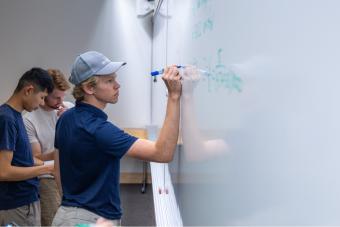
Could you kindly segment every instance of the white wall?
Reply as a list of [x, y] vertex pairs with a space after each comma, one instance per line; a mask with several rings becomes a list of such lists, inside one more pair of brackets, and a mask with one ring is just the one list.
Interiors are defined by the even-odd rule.
[[[167, 46], [167, 30], [166, 5], [167, 4], [163, 3], [159, 13], [155, 16], [154, 20], [153, 43], [152, 41], [153, 48], [152, 57], [153, 55], [152, 64], [153, 69], [158, 70], [164, 68], [167, 64], [168, 66], [166, 50]], [[161, 127], [165, 117], [166, 112], [167, 90], [165, 85], [160, 76], [157, 76], [157, 82], [152, 82], [152, 117], [151, 121], [153, 125], [156, 125], [158, 129]]]
[[[119, 104], [108, 106], [106, 110], [110, 119], [121, 127], [144, 127], [150, 123], [150, 80], [148, 76], [151, 63], [151, 38], [149, 34], [150, 28], [145, 20], [136, 18], [135, 9], [136, 5], [135, 0], [31, 0], [24, 1], [19, 0], [0, 0], [0, 66], [1, 70], [0, 81], [0, 103], [5, 102], [12, 93], [20, 76], [27, 70], [34, 66], [45, 68], [53, 67], [62, 70], [68, 76], [73, 62], [77, 54], [90, 50], [95, 50], [103, 53], [113, 60], [128, 62], [127, 66], [118, 72], [121, 87]], [[126, 171], [136, 168], [136, 164], [130, 161], [123, 161], [121, 170]], [[73, 100], [69, 94], [67, 100]]]

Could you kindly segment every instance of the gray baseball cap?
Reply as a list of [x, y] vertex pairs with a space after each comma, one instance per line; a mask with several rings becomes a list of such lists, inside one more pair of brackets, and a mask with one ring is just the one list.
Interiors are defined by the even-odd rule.
[[92, 76], [97, 75], [105, 75], [114, 73], [118, 71], [122, 66], [126, 64], [126, 62], [113, 62], [101, 53], [94, 51], [89, 51], [77, 56], [77, 57], [72, 67], [71, 75], [69, 80], [72, 84], [77, 85], [86, 80]]

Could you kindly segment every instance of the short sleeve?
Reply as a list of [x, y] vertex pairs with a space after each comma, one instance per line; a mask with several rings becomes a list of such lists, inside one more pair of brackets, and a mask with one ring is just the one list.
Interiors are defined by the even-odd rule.
[[37, 133], [35, 128], [33, 124], [28, 118], [24, 117], [24, 122], [27, 133], [29, 140], [30, 143], [34, 143], [39, 142], [37, 137]]
[[15, 124], [14, 120], [11, 119], [6, 117], [1, 117], [0, 120], [0, 150], [4, 150], [15, 151], [16, 144], [18, 133]]
[[126, 133], [111, 123], [109, 122], [105, 122], [95, 131], [95, 135], [96, 141], [98, 144], [99, 149], [103, 150], [104, 152], [114, 156], [120, 158], [125, 154], [137, 139], [137, 138]]

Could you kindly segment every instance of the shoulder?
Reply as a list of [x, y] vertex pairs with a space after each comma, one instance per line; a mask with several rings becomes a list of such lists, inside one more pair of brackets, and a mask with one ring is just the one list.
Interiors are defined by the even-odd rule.
[[13, 123], [13, 125], [16, 121], [16, 119], [12, 112], [8, 109], [5, 108], [7, 107], [1, 106], [0, 109], [0, 123], [2, 124], [6, 122]]
[[63, 121], [68, 121], [69, 118], [70, 120], [75, 113], [75, 108], [71, 108], [69, 109], [59, 116], [58, 121], [58, 122]]
[[103, 124], [103, 120], [96, 117], [93, 114], [86, 111], [82, 111], [82, 110], [76, 107], [73, 107], [63, 113], [59, 118], [57, 122], [57, 125], [63, 125], [63, 127], [71, 127], [75, 126], [75, 127], [84, 129], [89, 132], [94, 132], [99, 127]]
[[4, 135], [2, 134], [6, 131], [16, 131], [20, 128], [18, 124], [19, 124], [18, 121], [15, 116], [11, 115], [12, 114], [7, 114], [0, 111], [0, 135]]
[[23, 120], [26, 127], [29, 125], [39, 125], [39, 122], [40, 124], [42, 118], [46, 118], [46, 113], [44, 114], [41, 109], [38, 109], [31, 112], [26, 112], [23, 116]]
[[36, 114], [34, 113], [37, 111], [33, 111], [31, 112], [25, 112], [27, 113], [23, 114], [23, 117], [24, 121], [29, 120], [27, 121], [32, 121], [33, 117], [34, 119]]
[[122, 131], [121, 129], [111, 122], [106, 120], [99, 119], [97, 123], [98, 130], [108, 130], [112, 132], [117, 132]]
[[97, 139], [102, 140], [109, 137], [109, 138], [113, 135], [117, 135], [117, 133], [120, 133], [120, 129], [108, 121], [104, 121], [103, 119], [93, 119], [93, 120], [90, 124], [89, 123], [87, 128], [89, 132], [93, 134]]
[[106, 122], [98, 122], [98, 124], [97, 124], [94, 132], [97, 138], [102, 139], [107, 138], [105, 139], [116, 140], [120, 140], [123, 138], [131, 137], [130, 134], [129, 134], [125, 132], [114, 124], [109, 121], [104, 121]]
[[16, 124], [16, 121], [14, 117], [13, 116], [0, 114], [0, 125], [7, 124]]
[[94, 114], [85, 114], [81, 119], [81, 121], [84, 126], [87, 130], [89, 132], [93, 134], [102, 134], [111, 133], [115, 130], [112, 124], [105, 120], [101, 118], [96, 117]]

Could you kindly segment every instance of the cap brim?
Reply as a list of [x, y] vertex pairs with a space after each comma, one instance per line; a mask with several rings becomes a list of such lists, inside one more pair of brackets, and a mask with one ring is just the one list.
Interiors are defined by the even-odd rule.
[[103, 68], [94, 74], [99, 75], [106, 75], [111, 74], [117, 72], [120, 68], [126, 64], [126, 62], [111, 62], [108, 64]]

